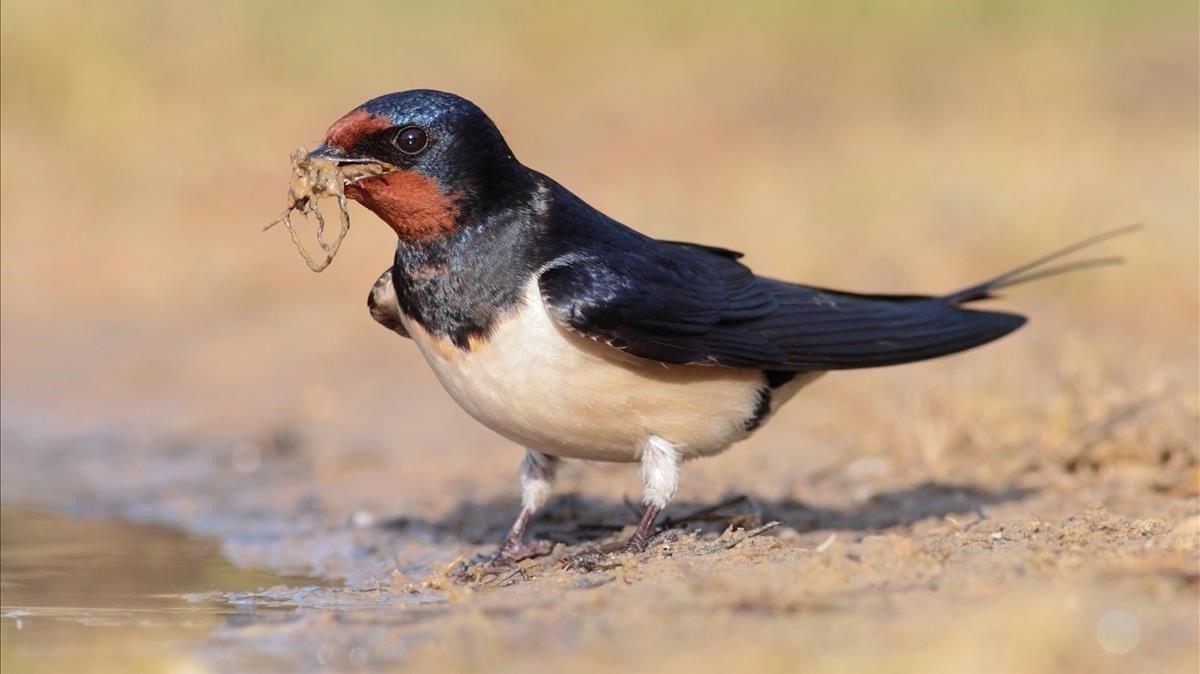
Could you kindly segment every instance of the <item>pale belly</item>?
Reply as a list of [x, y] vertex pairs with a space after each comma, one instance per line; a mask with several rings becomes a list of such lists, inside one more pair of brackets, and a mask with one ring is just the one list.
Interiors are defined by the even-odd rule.
[[[403, 318], [405, 328], [449, 394], [471, 416], [498, 433], [527, 447], [557, 456], [604, 461], [637, 461], [649, 436], [655, 435], [674, 443], [686, 458], [716, 453], [748, 435], [747, 424], [754, 416], [765, 381], [760, 371], [690, 365], [666, 365], [633, 357], [560, 328], [546, 312], [535, 283], [529, 284], [524, 305], [497, 325], [490, 339], [464, 352], [445, 339], [433, 337], [411, 319]], [[816, 375], [804, 375], [773, 393], [772, 408], [776, 408]]]

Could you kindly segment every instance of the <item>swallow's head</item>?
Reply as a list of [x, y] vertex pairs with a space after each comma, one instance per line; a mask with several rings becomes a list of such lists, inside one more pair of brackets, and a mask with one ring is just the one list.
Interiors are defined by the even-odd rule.
[[529, 172], [517, 161], [496, 126], [480, 108], [457, 95], [431, 90], [413, 90], [380, 96], [362, 104], [336, 121], [327, 131], [323, 144], [310, 154], [344, 164], [369, 164], [386, 169], [348, 182], [345, 193], [377, 214], [403, 239], [443, 237], [528, 189]]

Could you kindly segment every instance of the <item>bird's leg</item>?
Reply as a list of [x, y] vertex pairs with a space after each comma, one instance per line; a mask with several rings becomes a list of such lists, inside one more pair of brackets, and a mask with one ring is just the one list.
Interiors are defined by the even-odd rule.
[[507, 565], [530, 557], [548, 554], [552, 546], [548, 541], [536, 541], [530, 545], [524, 542], [525, 531], [530, 520], [536, 511], [546, 502], [552, 491], [560, 458], [528, 449], [521, 465], [520, 474], [522, 489], [522, 506], [517, 518], [492, 561], [492, 565]]
[[678, 482], [678, 464], [681, 457], [676, 445], [658, 436], [649, 436], [640, 459], [644, 483], [643, 496], [644, 510], [634, 533], [618, 551], [607, 547], [599, 551], [591, 551], [580, 553], [567, 561], [565, 568], [571, 570], [592, 571], [612, 567], [605, 564], [604, 555], [613, 552], [643, 552], [652, 537], [655, 522], [661, 511], [675, 494]]
[[642, 453], [641, 464], [644, 482], [643, 501], [645, 508], [636, 530], [624, 547], [625, 551], [640, 552], [644, 550], [652, 535], [655, 521], [661, 511], [674, 496], [678, 483], [678, 464], [681, 458], [677, 446], [658, 436], [650, 436]]
[[653, 533], [654, 524], [662, 508], [652, 505], [646, 505], [636, 530], [623, 547], [622, 551], [627, 552], [643, 552]]

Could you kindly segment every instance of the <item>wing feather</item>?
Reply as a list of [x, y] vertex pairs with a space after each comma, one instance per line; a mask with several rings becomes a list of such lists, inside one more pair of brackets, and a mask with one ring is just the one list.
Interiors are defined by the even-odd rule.
[[812, 371], [882, 366], [926, 359], [961, 351], [1000, 338], [1026, 321], [1016, 314], [962, 309], [940, 298], [909, 295], [864, 295], [803, 286], [755, 276], [732, 251], [687, 244], [651, 240], [638, 251], [619, 250], [591, 256], [570, 255], [542, 270], [539, 281], [542, 296], [551, 315], [567, 328], [640, 357], [667, 363], [691, 363], [790, 371]]

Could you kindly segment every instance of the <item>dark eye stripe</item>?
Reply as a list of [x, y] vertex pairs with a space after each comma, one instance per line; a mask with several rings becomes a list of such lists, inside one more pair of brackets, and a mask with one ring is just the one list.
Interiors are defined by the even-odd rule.
[[395, 138], [394, 142], [397, 148], [408, 154], [417, 154], [424, 150], [428, 144], [428, 137], [426, 132], [419, 127], [413, 126], [402, 128]]

